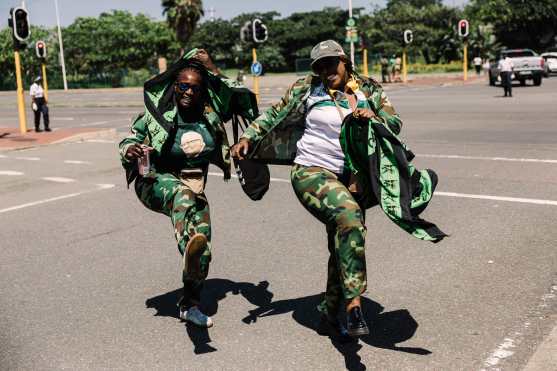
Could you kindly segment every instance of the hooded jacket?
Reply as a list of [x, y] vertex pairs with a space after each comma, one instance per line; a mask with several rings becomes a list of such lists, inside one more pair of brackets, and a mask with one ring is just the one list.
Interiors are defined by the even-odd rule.
[[[340, 141], [345, 157], [346, 165], [357, 177], [363, 188], [364, 204], [366, 208], [379, 204], [387, 216], [399, 226], [419, 239], [437, 242], [447, 236], [433, 224], [419, 218], [419, 214], [424, 210], [431, 198], [437, 182], [437, 175], [431, 170], [417, 171], [410, 162], [414, 156], [397, 136], [401, 130], [402, 122], [380, 85], [375, 80], [354, 74], [354, 79], [366, 98], [370, 107], [376, 116], [366, 122], [352, 119], [352, 115], [346, 116], [341, 129]], [[244, 132], [241, 138], [247, 139], [252, 146], [248, 158], [272, 164], [292, 164], [296, 156], [297, 148], [296, 143], [302, 137], [305, 128], [306, 102], [313, 89], [322, 88], [322, 81], [316, 76], [310, 75], [295, 82], [288, 90], [280, 102], [270, 108], [254, 121]]]
[[[131, 144], [144, 144], [153, 148], [152, 158], [156, 162], [164, 150], [169, 138], [176, 126], [177, 112], [178, 112], [174, 96], [174, 84], [179, 73], [197, 53], [199, 49], [193, 49], [186, 54], [165, 72], [147, 81], [144, 85], [144, 96], [145, 110], [132, 122], [131, 134], [122, 140], [119, 144], [120, 159], [125, 170], [128, 185], [138, 176], [135, 161], [129, 161], [124, 155]], [[224, 124], [234, 116], [240, 116], [251, 122], [258, 114], [258, 110], [255, 95], [242, 85], [224, 76], [218, 76], [207, 70], [208, 100], [205, 104], [203, 115], [207, 123], [207, 127], [214, 139], [217, 148], [210, 162], [223, 170], [225, 180], [231, 179], [231, 171], [230, 148]]]

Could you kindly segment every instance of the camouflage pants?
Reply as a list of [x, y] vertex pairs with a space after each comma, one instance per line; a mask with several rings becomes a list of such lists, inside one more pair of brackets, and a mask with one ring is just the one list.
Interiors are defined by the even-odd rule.
[[190, 237], [197, 233], [204, 234], [209, 241], [207, 247], [200, 260], [200, 277], [194, 278], [183, 274], [185, 306], [189, 302], [198, 303], [200, 299], [200, 294], [202, 283], [207, 276], [211, 259], [211, 230], [209, 205], [205, 194], [196, 195], [181, 183], [180, 179], [169, 173], [154, 173], [154, 175], [145, 178], [139, 177], [135, 182], [135, 191], [141, 202], [150, 210], [161, 213], [170, 217], [174, 228], [174, 232], [180, 254], [183, 254]]
[[361, 208], [343, 182], [332, 172], [319, 167], [307, 167], [295, 164], [291, 172], [291, 179], [294, 190], [299, 200], [306, 209], [326, 226], [329, 253], [327, 286], [323, 302], [318, 307], [319, 311], [335, 317], [344, 301], [361, 295], [366, 289], [365, 235], [366, 231], [364, 223], [365, 213]]

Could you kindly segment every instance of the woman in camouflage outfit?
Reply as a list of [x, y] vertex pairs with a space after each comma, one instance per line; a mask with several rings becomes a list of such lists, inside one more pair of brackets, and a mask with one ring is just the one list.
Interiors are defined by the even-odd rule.
[[[145, 84], [145, 113], [137, 118], [132, 125], [132, 133], [119, 144], [122, 163], [127, 173], [128, 184], [135, 180], [135, 191], [141, 202], [149, 209], [170, 216], [179, 250], [183, 257], [183, 296], [179, 304], [179, 318], [203, 327], [212, 327], [212, 320], [198, 309], [203, 281], [207, 277], [211, 256], [211, 228], [208, 199], [203, 192], [209, 164], [215, 164], [223, 170], [225, 180], [230, 179], [230, 156], [228, 140], [223, 124], [235, 113], [251, 120], [258, 113], [254, 95], [246, 89], [220, 75], [218, 70], [205, 51], [193, 49], [168, 70]], [[137, 169], [137, 160], [145, 156], [148, 149], [152, 165], [148, 173], [139, 176]]]
[[[371, 79], [360, 76], [354, 71], [341, 46], [331, 39], [317, 44], [311, 52], [313, 75], [300, 79], [289, 88], [283, 99], [260, 116], [246, 129], [239, 141], [232, 149], [232, 156], [241, 159], [245, 157], [273, 164], [292, 164], [291, 179], [294, 192], [303, 206], [326, 226], [329, 253], [328, 274], [325, 296], [318, 309], [322, 314], [318, 330], [322, 334], [347, 334], [353, 336], [367, 335], [369, 331], [361, 307], [360, 297], [366, 289], [365, 236], [365, 209], [379, 203], [387, 215], [397, 224], [415, 236], [424, 240], [439, 241], [445, 235], [432, 225], [416, 217], [431, 198], [436, 182], [433, 172], [419, 172], [398, 156], [380, 155], [380, 170], [371, 175], [369, 166], [360, 166], [362, 157], [376, 158], [384, 143], [380, 131], [375, 138], [373, 128], [379, 127], [387, 131], [393, 144], [384, 147], [394, 149], [397, 153], [405, 149], [396, 137], [402, 127], [402, 122], [378, 83]], [[406, 186], [407, 175], [412, 178], [407, 190], [415, 190], [411, 206], [398, 190]], [[346, 329], [339, 323], [338, 316], [341, 310], [346, 310]], [[364, 128], [355, 141], [349, 134]], [[350, 139], [343, 141], [343, 135]], [[416, 180], [421, 186], [418, 190]]]

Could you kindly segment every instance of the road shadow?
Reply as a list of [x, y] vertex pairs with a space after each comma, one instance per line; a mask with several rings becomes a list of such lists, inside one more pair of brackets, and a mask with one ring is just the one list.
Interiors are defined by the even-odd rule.
[[[257, 285], [247, 282], [236, 282], [225, 279], [208, 279], [205, 282], [202, 294], [200, 309], [209, 316], [216, 314], [218, 310], [218, 302], [223, 299], [229, 294], [236, 295], [240, 294], [253, 305], [260, 307], [268, 306], [272, 301], [273, 293], [268, 290], [269, 284], [267, 281], [261, 281]], [[147, 308], [152, 308], [156, 310], [155, 316], [169, 317], [179, 319], [179, 316], [177, 304], [182, 294], [181, 288], [147, 299], [145, 303]], [[209, 334], [208, 329], [198, 327], [186, 322], [186, 331], [194, 347], [194, 354], [203, 354], [216, 351], [217, 349], [210, 345], [211, 341]]]
[[[361, 342], [374, 347], [419, 355], [428, 355], [432, 352], [424, 348], [396, 346], [397, 344], [411, 339], [417, 331], [418, 324], [407, 309], [402, 309], [383, 313], [384, 307], [378, 303], [362, 296], [362, 307], [370, 329], [370, 334], [360, 338]], [[300, 298], [277, 301], [250, 311], [248, 315], [242, 321], [248, 324], [252, 324], [265, 317], [292, 312], [293, 319], [301, 325], [316, 331], [320, 315], [316, 308], [324, 295], [320, 294]], [[344, 357], [347, 370], [365, 370], [366, 366], [362, 362], [358, 352], [363, 346], [356, 340], [330, 337], [332, 344]]]

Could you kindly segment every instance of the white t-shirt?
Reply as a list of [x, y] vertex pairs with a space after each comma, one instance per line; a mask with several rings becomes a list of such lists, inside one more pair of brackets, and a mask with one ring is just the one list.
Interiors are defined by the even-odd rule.
[[[297, 143], [297, 152], [294, 163], [305, 166], [316, 166], [324, 168], [338, 174], [342, 173], [344, 168], [345, 157], [340, 144], [339, 138], [341, 130], [342, 120], [336, 107], [333, 100], [322, 85], [313, 90], [310, 94], [306, 103], [306, 109], [309, 109], [306, 115], [305, 124], [305, 129], [301, 139]], [[353, 109], [340, 107], [344, 116], [350, 114]], [[359, 101], [365, 99], [365, 95], [361, 92], [357, 92], [356, 95]]]
[[480, 66], [482, 65], [482, 61], [481, 57], [475, 57], [473, 60], [474, 65], [476, 66]]
[[498, 64], [498, 68], [500, 71], [501, 72], [512, 72], [514, 66], [512, 60], [508, 57], [505, 58], [500, 60]]
[[30, 94], [33, 98], [33, 96], [36, 98], [43, 98], [44, 96], [44, 91], [41, 85], [36, 83], [33, 83], [30, 88]]

